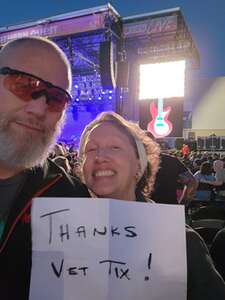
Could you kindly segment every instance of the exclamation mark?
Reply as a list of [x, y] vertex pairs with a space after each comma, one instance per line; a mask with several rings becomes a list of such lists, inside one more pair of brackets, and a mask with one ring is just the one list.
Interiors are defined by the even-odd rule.
[[[148, 262], [148, 270], [152, 269], [151, 268], [152, 254], [153, 253], [149, 253]], [[149, 280], [149, 276], [145, 276], [145, 279], [143, 280], [148, 281]]]

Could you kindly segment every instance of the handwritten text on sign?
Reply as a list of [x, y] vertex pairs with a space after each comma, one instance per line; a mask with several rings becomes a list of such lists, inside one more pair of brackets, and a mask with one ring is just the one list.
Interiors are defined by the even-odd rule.
[[52, 300], [70, 300], [74, 299], [83, 300], [115, 300], [119, 299], [130, 300], [168, 299], [181, 300], [185, 299], [186, 287], [186, 262], [184, 216], [183, 208], [179, 206], [173, 206], [105, 199], [75, 198], [38, 198], [33, 201], [32, 214], [32, 243], [33, 247], [32, 264], [32, 273], [30, 295], [30, 300]]

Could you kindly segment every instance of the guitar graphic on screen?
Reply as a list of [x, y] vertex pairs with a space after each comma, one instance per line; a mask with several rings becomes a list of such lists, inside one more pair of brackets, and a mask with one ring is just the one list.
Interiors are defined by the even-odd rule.
[[152, 118], [152, 120], [148, 123], [147, 130], [152, 133], [155, 138], [162, 138], [169, 135], [172, 131], [173, 127], [172, 123], [168, 120], [168, 117], [171, 111], [171, 107], [169, 105], [164, 111], [163, 106], [163, 99], [159, 97], [157, 108], [155, 103], [153, 100], [150, 104], [150, 111]]

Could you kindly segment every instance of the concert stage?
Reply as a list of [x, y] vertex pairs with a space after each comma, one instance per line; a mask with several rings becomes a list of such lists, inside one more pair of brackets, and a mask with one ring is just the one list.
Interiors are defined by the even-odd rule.
[[[108, 110], [116, 111], [127, 118], [145, 124], [151, 121], [150, 113], [141, 114], [141, 106], [150, 106], [147, 102], [138, 101], [139, 85], [139, 70], [140, 64], [158, 63], [167, 61], [186, 60], [187, 70], [199, 66], [199, 55], [180, 8], [174, 8], [156, 12], [122, 18], [111, 4], [55, 16], [32, 22], [0, 28], [0, 46], [13, 39], [25, 36], [45, 36], [55, 41], [66, 54], [72, 66], [73, 80], [73, 85], [72, 89], [73, 101], [67, 112], [67, 122], [60, 139], [69, 142], [73, 141], [78, 144], [80, 135], [86, 124], [90, 122], [98, 113]], [[179, 114], [181, 122], [177, 122], [181, 128], [175, 128], [175, 132], [182, 132], [182, 121], [183, 115]], [[180, 98], [180, 110], [182, 111], [183, 98]], [[171, 132], [170, 137], [176, 133]]]

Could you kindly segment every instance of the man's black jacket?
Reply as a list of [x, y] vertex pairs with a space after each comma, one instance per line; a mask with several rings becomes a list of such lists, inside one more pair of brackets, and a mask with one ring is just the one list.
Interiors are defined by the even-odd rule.
[[31, 239], [30, 212], [32, 200], [36, 197], [90, 197], [88, 191], [84, 185], [74, 178], [69, 177], [62, 169], [49, 160], [45, 163], [43, 167], [36, 167], [26, 172], [28, 172], [25, 183], [19, 195], [17, 195], [10, 213], [0, 244], [0, 296], [2, 300], [11, 300], [15, 299], [22, 300], [27, 300], [29, 296], [29, 291], [31, 264]]

